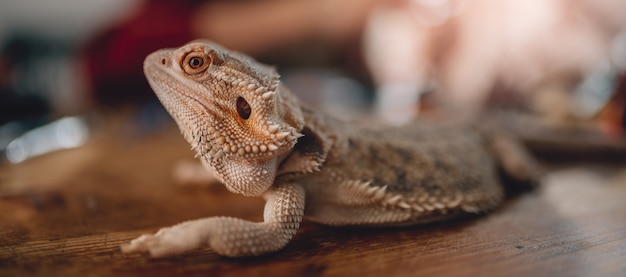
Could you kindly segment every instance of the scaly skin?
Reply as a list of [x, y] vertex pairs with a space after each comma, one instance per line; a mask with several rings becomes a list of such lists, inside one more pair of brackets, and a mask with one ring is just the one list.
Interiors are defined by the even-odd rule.
[[497, 177], [498, 165], [516, 179], [534, 181], [539, 175], [538, 168], [520, 145], [509, 136], [483, 128], [456, 126], [427, 127], [414, 125], [400, 128], [363, 126], [340, 121], [314, 112], [300, 105], [298, 100], [279, 81], [279, 76], [273, 68], [263, 65], [244, 55], [230, 51], [208, 41], [195, 41], [176, 49], [159, 50], [146, 58], [143, 68], [149, 83], [203, 163], [230, 191], [248, 196], [262, 196], [267, 200], [264, 213], [264, 222], [256, 223], [233, 218], [215, 217], [186, 222], [163, 229], [153, 235], [144, 235], [121, 247], [124, 253], [147, 252], [154, 257], [174, 255], [208, 244], [222, 256], [251, 256], [264, 254], [282, 249], [295, 234], [304, 215], [310, 220], [331, 225], [372, 225], [377, 226], [406, 225], [446, 219], [467, 213], [480, 213], [493, 208], [503, 199], [503, 189]]

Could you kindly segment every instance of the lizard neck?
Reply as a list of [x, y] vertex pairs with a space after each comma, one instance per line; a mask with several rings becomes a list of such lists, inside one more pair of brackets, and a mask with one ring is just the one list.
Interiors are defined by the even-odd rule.
[[317, 113], [305, 107], [301, 107], [301, 113], [304, 124], [300, 132], [303, 136], [299, 138], [295, 146], [279, 167], [278, 171], [278, 175], [287, 176], [300, 176], [319, 171], [326, 160], [328, 155], [335, 144], [335, 141], [338, 136], [334, 126], [337, 120]]
[[319, 145], [323, 150], [326, 153], [332, 149], [340, 135], [342, 122], [337, 119], [305, 107], [302, 107], [302, 113], [305, 124], [302, 133], [306, 136], [313, 136]]

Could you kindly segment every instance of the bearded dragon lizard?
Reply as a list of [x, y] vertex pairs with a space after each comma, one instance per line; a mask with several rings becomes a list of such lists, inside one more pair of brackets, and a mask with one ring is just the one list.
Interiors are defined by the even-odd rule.
[[503, 198], [503, 188], [498, 179], [497, 167], [519, 180], [535, 180], [539, 168], [513, 137], [473, 127], [406, 126], [402, 127], [367, 126], [341, 121], [315, 112], [303, 106], [280, 81], [276, 70], [242, 54], [234, 52], [208, 41], [195, 41], [176, 49], [163, 49], [150, 54], [144, 61], [144, 72], [153, 90], [176, 122], [182, 134], [196, 152], [205, 168], [214, 174], [230, 191], [247, 196], [262, 196], [266, 200], [263, 222], [251, 222], [231, 217], [212, 217], [184, 222], [135, 239], [121, 248], [124, 253], [148, 253], [154, 257], [170, 256], [208, 245], [219, 254], [226, 256], [256, 256], [276, 251], [285, 247], [296, 233], [304, 216], [313, 221], [333, 226], [389, 226], [408, 225], [448, 219], [464, 214], [485, 212], [497, 206]]

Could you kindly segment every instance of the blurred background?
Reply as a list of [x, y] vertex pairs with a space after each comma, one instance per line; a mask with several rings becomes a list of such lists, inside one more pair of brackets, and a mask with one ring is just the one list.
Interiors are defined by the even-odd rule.
[[6, 0], [0, 3], [0, 152], [12, 163], [56, 149], [75, 147], [87, 141], [102, 115], [130, 110], [133, 126], [126, 129], [137, 134], [147, 133], [170, 121], [143, 78], [142, 61], [148, 53], [161, 48], [178, 46], [197, 38], [211, 39], [231, 49], [247, 53], [265, 63], [277, 65], [285, 83], [309, 105], [348, 120], [366, 119], [401, 125], [420, 117], [454, 117], [475, 115], [494, 108], [516, 110], [550, 126], [588, 126], [601, 137], [611, 140], [623, 139], [626, 98], [625, 70], [626, 64], [626, 0], [341, 0], [296, 1], [292, 0], [205, 1], [195, 0], [100, 0], [86, 1], [58, 0]]

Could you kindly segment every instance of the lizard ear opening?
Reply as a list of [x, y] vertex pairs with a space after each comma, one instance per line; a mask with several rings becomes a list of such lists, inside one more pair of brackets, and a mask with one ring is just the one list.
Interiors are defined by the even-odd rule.
[[300, 132], [304, 135], [299, 139], [292, 152], [283, 162], [279, 168], [278, 174], [290, 174], [307, 173], [319, 171], [323, 163], [326, 159], [329, 146], [328, 139], [320, 136], [316, 132], [306, 127]]
[[238, 97], [236, 101], [236, 106], [238, 114], [241, 118], [245, 120], [249, 119], [250, 116], [252, 112], [250, 104], [242, 97]]

